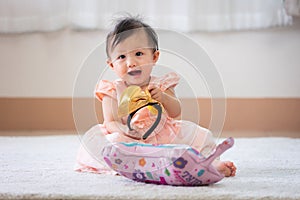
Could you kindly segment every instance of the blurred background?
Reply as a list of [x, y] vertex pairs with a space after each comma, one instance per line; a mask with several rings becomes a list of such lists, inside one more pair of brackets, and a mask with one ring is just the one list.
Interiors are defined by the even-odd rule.
[[[223, 82], [227, 103], [227, 108], [224, 132], [233, 132], [238, 136], [283, 136], [300, 137], [300, 58], [300, 0], [191, 0], [183, 1], [175, 0], [153, 1], [139, 0], [87, 0], [83, 1], [75, 0], [34, 0], [12, 1], [0, 0], [0, 135], [38, 134], [69, 133], [74, 133], [76, 128], [74, 124], [72, 110], [72, 96], [76, 77], [84, 61], [92, 50], [98, 45], [103, 43], [107, 34], [115, 19], [126, 12], [132, 15], [140, 15], [146, 23], [156, 28], [174, 30], [187, 36], [204, 48], [219, 72]], [[208, 127], [211, 119], [211, 109], [209, 93], [204, 92], [196, 94], [201, 110], [201, 125]], [[187, 103], [195, 96], [179, 88], [176, 92], [183, 102], [184, 109], [188, 111], [195, 109]], [[95, 100], [98, 120], [102, 123], [101, 104]], [[105, 68], [105, 64], [99, 59], [98, 68]], [[93, 98], [93, 93], [83, 98]], [[195, 115], [188, 118], [193, 119]], [[173, 61], [177, 68], [177, 63]]]

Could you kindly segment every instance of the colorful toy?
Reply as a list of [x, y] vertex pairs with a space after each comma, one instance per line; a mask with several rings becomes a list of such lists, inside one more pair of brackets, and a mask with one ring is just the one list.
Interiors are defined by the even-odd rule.
[[171, 144], [154, 145], [150, 144], [134, 143], [113, 143], [105, 146], [102, 152], [103, 157], [108, 166], [117, 172], [121, 175], [133, 180], [142, 182], [160, 184], [191, 186], [207, 185], [218, 182], [224, 178], [224, 175], [220, 173], [212, 166], [212, 162], [225, 151], [231, 147], [234, 143], [233, 138], [229, 138], [222, 143], [219, 144], [213, 153], [206, 158], [200, 153], [187, 145]]
[[166, 116], [162, 115], [163, 107], [161, 103], [151, 98], [151, 96], [148, 90], [143, 90], [138, 86], [133, 85], [126, 88], [121, 95], [120, 100], [118, 107], [118, 117], [128, 116], [127, 121], [127, 125], [130, 130], [135, 130], [137, 134], [132, 136], [135, 138], [139, 138], [145, 140], [153, 133], [159, 124], [162, 126]]

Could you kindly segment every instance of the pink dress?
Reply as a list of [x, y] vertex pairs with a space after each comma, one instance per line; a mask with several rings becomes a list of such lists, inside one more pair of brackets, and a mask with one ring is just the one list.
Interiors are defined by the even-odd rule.
[[[150, 136], [145, 140], [136, 140], [117, 132], [109, 133], [105, 127], [105, 123], [96, 125], [86, 132], [82, 139], [80, 148], [77, 157], [77, 163], [75, 167], [75, 171], [85, 171], [99, 173], [108, 173], [115, 174], [115, 172], [108, 168], [103, 160], [102, 161], [101, 151], [104, 145], [110, 142], [136, 142], [156, 144], [186, 144], [191, 146], [200, 151], [206, 157], [216, 146], [212, 135], [210, 131], [192, 122], [183, 120], [178, 120], [168, 117], [166, 113], [163, 112], [162, 121]], [[110, 82], [102, 79], [96, 87], [95, 93], [97, 98], [101, 101], [105, 95], [107, 95], [114, 99], [119, 100], [121, 94], [127, 87], [125, 83], [122, 80], [118, 79], [113, 82]], [[149, 84], [153, 84], [160, 88], [163, 91], [176, 86], [179, 81], [179, 76], [175, 73], [170, 73], [160, 77], [152, 77]], [[126, 117], [121, 120], [125, 125]], [[145, 119], [138, 122], [144, 121], [146, 123], [150, 120]]]

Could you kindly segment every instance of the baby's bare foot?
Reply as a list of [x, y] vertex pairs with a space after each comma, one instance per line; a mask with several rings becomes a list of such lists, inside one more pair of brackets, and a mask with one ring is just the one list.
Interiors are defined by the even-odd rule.
[[229, 161], [218, 161], [214, 163], [214, 165], [219, 172], [225, 175], [225, 177], [228, 177], [235, 176], [236, 172], [236, 167], [233, 162]]

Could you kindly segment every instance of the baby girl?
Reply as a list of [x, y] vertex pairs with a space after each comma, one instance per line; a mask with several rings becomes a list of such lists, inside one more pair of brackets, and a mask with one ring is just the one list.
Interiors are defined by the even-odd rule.
[[[160, 54], [158, 47], [158, 38], [156, 32], [148, 25], [136, 18], [132, 17], [127, 17], [119, 20], [112, 31], [108, 34], [106, 42], [107, 63], [110, 68], [115, 72], [119, 79], [113, 81], [101, 80], [96, 87], [95, 92], [96, 96], [102, 103], [104, 122], [95, 126], [85, 133], [83, 140], [83, 145], [80, 149], [77, 158], [78, 164], [75, 170], [82, 171], [90, 171], [100, 173], [114, 173], [96, 159], [98, 155], [104, 140], [112, 142], [138, 142], [156, 144], [187, 144], [200, 151], [203, 155], [207, 156], [216, 145], [210, 131], [190, 121], [179, 120], [175, 120], [181, 113], [181, 105], [175, 93], [175, 88], [179, 81], [179, 76], [173, 72], [159, 77], [151, 76], [152, 70], [159, 58]], [[133, 85], [138, 86], [143, 90], [149, 92], [152, 99], [160, 103], [163, 108], [162, 118], [165, 121], [159, 125], [147, 139], [143, 140], [139, 138], [137, 130], [129, 129], [126, 123], [128, 116], [118, 116], [118, 108], [121, 95], [126, 88]], [[213, 163], [217, 170], [227, 176], [235, 176], [236, 168], [233, 162], [216, 159]]]

